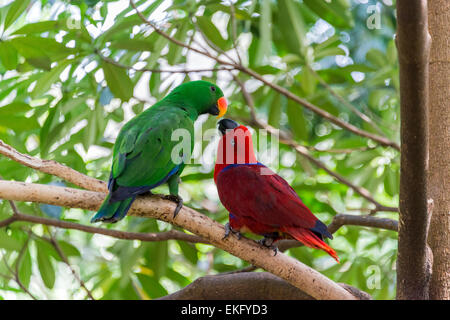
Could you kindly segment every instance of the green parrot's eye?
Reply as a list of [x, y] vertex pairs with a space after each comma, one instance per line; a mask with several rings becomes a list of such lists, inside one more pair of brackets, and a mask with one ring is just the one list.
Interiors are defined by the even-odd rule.
[[211, 86], [210, 89], [213, 93], [214, 92], [216, 91], [216, 88], [213, 86]]

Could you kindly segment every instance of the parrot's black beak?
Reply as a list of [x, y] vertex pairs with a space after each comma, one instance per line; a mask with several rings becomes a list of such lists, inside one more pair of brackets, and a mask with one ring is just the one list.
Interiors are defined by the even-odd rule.
[[207, 113], [208, 113], [212, 115], [217, 116], [219, 115], [220, 111], [217, 105], [215, 104], [211, 106], [207, 111]]
[[222, 133], [220, 134], [225, 135], [226, 131], [226, 130], [233, 129], [239, 126], [239, 124], [233, 120], [224, 118], [218, 122], [218, 130]]

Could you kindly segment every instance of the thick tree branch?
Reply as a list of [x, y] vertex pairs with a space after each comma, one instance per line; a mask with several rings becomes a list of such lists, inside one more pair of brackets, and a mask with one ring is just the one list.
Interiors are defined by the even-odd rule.
[[266, 272], [244, 272], [231, 274], [210, 275], [198, 278], [190, 284], [182, 289], [171, 294], [160, 298], [157, 300], [288, 300], [314, 300], [311, 296], [280, 278]]
[[[217, 234], [222, 235], [224, 231], [222, 225], [218, 224], [188, 207], [184, 208], [197, 218], [197, 223], [202, 224], [205, 218], [208, 223], [216, 225], [213, 231], [207, 227], [200, 228], [201, 233], [195, 231], [199, 229], [195, 222], [185, 218], [181, 227], [200, 235], [200, 237], [173, 230], [165, 233], [149, 234], [126, 232], [81, 225], [75, 223], [21, 214], [15, 209], [13, 216], [0, 222], [0, 228], [16, 221], [25, 221], [52, 226], [102, 234], [122, 239], [136, 239], [144, 241], [161, 241], [171, 239], [196, 242], [210, 243], [248, 261], [254, 265], [263, 268], [287, 279], [293, 278], [292, 271], [298, 267], [295, 262], [293, 267], [286, 269], [279, 269], [282, 264], [270, 263], [265, 268], [265, 263], [258, 262], [263, 258], [255, 252], [254, 245], [259, 250], [266, 251], [249, 239], [252, 246], [250, 249], [244, 245], [244, 249], [229, 244], [220, 235], [217, 240]], [[13, 200], [39, 202], [68, 207], [74, 207], [91, 210], [97, 210], [104, 198], [105, 194], [96, 192], [44, 185], [29, 184], [18, 182], [0, 181], [0, 198]], [[0, 151], [11, 159], [44, 172], [53, 174], [72, 183], [94, 189], [102, 188], [106, 193], [106, 184], [99, 182], [93, 182], [91, 178], [76, 171], [53, 161], [47, 161], [21, 154], [11, 147], [2, 143]], [[160, 219], [172, 223], [171, 219], [174, 204], [156, 197], [148, 198], [138, 199], [137, 203], [143, 201], [151, 206], [139, 206], [137, 210], [135, 204], [132, 208], [131, 213], [137, 215], [143, 215]], [[280, 241], [280, 249], [286, 250], [290, 247], [299, 246], [299, 242], [287, 240], [285, 245]], [[334, 221], [330, 226], [333, 232], [339, 228], [335, 224], [345, 224], [349, 221], [337, 215], [338, 222]], [[341, 293], [320, 293], [318, 297], [329, 298], [333, 296], [342, 299]], [[313, 290], [311, 283], [297, 280], [292, 283], [298, 286], [307, 286], [309, 290]], [[301, 276], [311, 272], [315, 275], [321, 275], [301, 264]], [[214, 241], [210, 241], [207, 235], [215, 231], [213, 239], [226, 243], [217, 246]], [[371, 226], [369, 222], [354, 223], [358, 225]], [[325, 287], [329, 286], [331, 281], [325, 278]], [[366, 221], [378, 221], [378, 218], [372, 217]], [[352, 216], [352, 221], [356, 221], [357, 217], [365, 218], [361, 216]], [[383, 227], [379, 222], [372, 224], [377, 227]], [[250, 258], [245, 254], [252, 251]], [[288, 266], [293, 263], [289, 260]], [[232, 250], [227, 250], [231, 246]]]
[[21, 164], [48, 174], [60, 177], [61, 179], [65, 180], [85, 189], [90, 190], [103, 192], [107, 192], [107, 186], [105, 182], [99, 180], [82, 174], [71, 168], [52, 160], [44, 160], [21, 153], [5, 143], [0, 139], [0, 153], [9, 158]]
[[[170, 295], [159, 298], [159, 300], [314, 300], [311, 296], [280, 278], [268, 272], [244, 272], [236, 274], [223, 274], [206, 276], [199, 278], [184, 288]], [[355, 288], [347, 285], [339, 284], [345, 289], [350, 291], [361, 300], [366, 300], [371, 299], [370, 295]]]
[[433, 265], [432, 278], [430, 284], [430, 299], [450, 300], [450, 188], [450, 83], [450, 2], [446, 0], [429, 0], [428, 5], [429, 30], [432, 40], [429, 64], [429, 89], [429, 159], [428, 182], [428, 197], [434, 200], [433, 214], [431, 220], [428, 242], [433, 253]]
[[[274, 256], [272, 250], [262, 247], [254, 241], [246, 238], [238, 239], [233, 236], [222, 239], [225, 231], [223, 226], [206, 216], [190, 208], [184, 206], [175, 219], [173, 219], [173, 212], [176, 204], [154, 196], [152, 197], [138, 197], [128, 213], [132, 215], [150, 218], [155, 218], [173, 224], [190, 231], [208, 240], [211, 244], [232, 254], [256, 266], [264, 269], [284, 279], [313, 297], [317, 299], [356, 299], [353, 295], [320, 273], [308, 267], [299, 261], [280, 253]], [[21, 201], [30, 201], [68, 207], [80, 208], [90, 210], [97, 210], [105, 197], [105, 193], [80, 190], [70, 188], [45, 185], [0, 181], [0, 198]]]
[[429, 282], [431, 274], [431, 259], [427, 245], [427, 237], [431, 214], [428, 210], [427, 187], [428, 153], [428, 82], [429, 76], [428, 65], [430, 46], [430, 37], [428, 33], [427, 12], [427, 0], [397, 0], [397, 35], [396, 39], [398, 50], [400, 73], [401, 136], [402, 138], [400, 184], [400, 205], [397, 273], [397, 299], [427, 299]]

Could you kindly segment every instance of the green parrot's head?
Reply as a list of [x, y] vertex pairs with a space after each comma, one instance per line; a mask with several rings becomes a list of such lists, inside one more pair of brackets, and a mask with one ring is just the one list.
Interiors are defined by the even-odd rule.
[[223, 116], [227, 110], [227, 102], [221, 89], [216, 85], [207, 81], [200, 80], [196, 81], [192, 81], [182, 84], [174, 89], [169, 95], [187, 106], [196, 110], [199, 115], [208, 113], [219, 117]]

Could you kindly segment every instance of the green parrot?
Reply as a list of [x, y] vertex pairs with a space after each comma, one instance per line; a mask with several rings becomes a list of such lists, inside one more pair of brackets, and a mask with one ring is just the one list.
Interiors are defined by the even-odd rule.
[[221, 89], [216, 85], [206, 81], [190, 81], [175, 88], [164, 98], [125, 124], [120, 131], [114, 145], [112, 167], [108, 184], [108, 194], [96, 215], [92, 218], [91, 223], [100, 221], [114, 223], [124, 218], [137, 195], [150, 192], [154, 188], [164, 183], [168, 184], [170, 195], [165, 197], [177, 203], [174, 217], [182, 207], [182, 200], [178, 193], [179, 177], [185, 166], [185, 155], [179, 154], [178, 159], [173, 159], [172, 150], [180, 141], [172, 141], [172, 134], [176, 129], [183, 128], [190, 134], [190, 155], [194, 145], [194, 122], [200, 114], [208, 113], [220, 117], [226, 113], [227, 107], [227, 102]]

